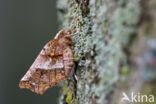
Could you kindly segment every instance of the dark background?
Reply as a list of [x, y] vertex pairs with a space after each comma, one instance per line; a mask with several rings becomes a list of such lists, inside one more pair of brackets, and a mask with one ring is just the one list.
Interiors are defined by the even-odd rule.
[[57, 22], [56, 5], [56, 1], [54, 0], [0, 0], [0, 104], [56, 104], [58, 93], [58, 87], [50, 88], [45, 94], [41, 96], [31, 92], [31, 91], [24, 89], [20, 89], [18, 86], [20, 80], [26, 72], [42, 48], [49, 40], [53, 39], [53, 37], [57, 32]]

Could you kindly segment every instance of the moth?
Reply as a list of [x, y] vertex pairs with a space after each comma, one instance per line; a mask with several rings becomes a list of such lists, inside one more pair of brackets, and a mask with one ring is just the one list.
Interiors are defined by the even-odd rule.
[[33, 63], [30, 68], [21, 80], [19, 84], [20, 89], [21, 88], [25, 88], [29, 89], [34, 92], [38, 94], [43, 94], [47, 89], [56, 85], [60, 84], [61, 81], [66, 78], [69, 73], [70, 73], [74, 63], [73, 56], [72, 46], [72, 42], [71, 38], [72, 34], [71, 30], [65, 31], [66, 30], [62, 30], [58, 32], [58, 33], [53, 40], [52, 40], [45, 45]]

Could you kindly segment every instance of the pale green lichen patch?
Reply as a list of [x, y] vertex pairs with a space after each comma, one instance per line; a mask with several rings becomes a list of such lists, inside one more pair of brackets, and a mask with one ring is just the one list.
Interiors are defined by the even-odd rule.
[[[90, 17], [88, 16], [85, 17], [83, 16], [82, 15], [81, 9], [79, 4], [76, 3], [75, 0], [69, 0], [65, 2], [68, 4], [64, 4], [65, 5], [61, 7], [67, 6], [66, 8], [70, 6], [71, 7], [67, 9], [68, 12], [66, 14], [62, 15], [63, 16], [59, 19], [63, 20], [61, 27], [68, 29], [71, 29], [73, 33], [73, 37], [72, 37], [74, 49], [74, 52], [77, 58], [77, 60], [79, 60], [86, 55], [84, 54], [88, 52], [87, 41], [90, 37], [91, 33], [90, 34], [91, 29], [90, 28], [91, 26], [90, 21]], [[58, 4], [59, 7], [59, 4], [63, 4], [61, 3], [63, 1], [59, 1]]]
[[[111, 0], [113, 1], [107, 0], [90, 0], [89, 8], [91, 12], [84, 16], [83, 17], [79, 4], [74, 1], [76, 0], [67, 0], [63, 7], [67, 8], [67, 13], [61, 14], [62, 16], [60, 19], [63, 28], [71, 28], [73, 33], [73, 38], [72, 36], [73, 44], [73, 49], [76, 57], [78, 61], [77, 76], [78, 79], [76, 84], [76, 88], [72, 90], [72, 94], [69, 92], [65, 93], [69, 96], [66, 96], [66, 101], [72, 99], [75, 103], [86, 104], [91, 104], [94, 102], [98, 104], [102, 104], [99, 102], [104, 102], [106, 97], [112, 90], [114, 85], [119, 78], [118, 72], [120, 68], [119, 66], [121, 61], [126, 60], [125, 55], [122, 50], [126, 45], [129, 41], [129, 38], [131, 34], [135, 33], [137, 26], [138, 20], [140, 15], [139, 0], [117, 0], [119, 1]], [[59, 0], [58, 5], [59, 7], [59, 3], [63, 0]], [[73, 96], [75, 91], [77, 95]], [[69, 83], [68, 87], [72, 86]]]
[[[140, 7], [140, 3], [138, 2], [141, 0], [128, 0], [125, 4], [125, 0], [121, 0], [119, 4], [118, 3], [119, 7], [116, 9], [112, 17], [114, 24], [113, 34], [115, 34], [115, 35], [121, 43], [122, 44], [126, 45], [129, 41], [128, 42], [129, 36], [129, 35], [134, 33], [136, 30], [137, 24], [139, 20], [141, 11]], [[123, 4], [124, 3], [124, 7], [119, 5], [123, 5]]]

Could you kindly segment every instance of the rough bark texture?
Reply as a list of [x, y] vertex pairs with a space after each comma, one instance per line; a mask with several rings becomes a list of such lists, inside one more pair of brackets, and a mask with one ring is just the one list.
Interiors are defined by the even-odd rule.
[[[70, 28], [73, 32], [73, 48], [75, 55], [75, 59], [76, 63], [75, 68], [76, 79], [71, 74], [62, 84], [62, 91], [60, 94], [59, 104], [119, 104], [120, 100], [121, 100], [120, 96], [122, 91], [129, 92], [136, 92], [144, 86], [148, 86], [149, 89], [152, 90], [155, 83], [153, 82], [155, 78], [154, 75], [149, 75], [148, 77], [146, 67], [150, 67], [149, 74], [154, 74], [156, 72], [151, 68], [155, 68], [155, 66], [151, 66], [150, 62], [146, 61], [146, 54], [152, 54], [151, 50], [156, 50], [156, 47], [151, 45], [156, 44], [156, 30], [153, 28], [156, 28], [156, 16], [154, 12], [156, 9], [156, 0], [58, 0], [57, 4], [58, 12], [58, 16], [61, 30], [63, 28], [68, 29]], [[147, 74], [145, 76], [141, 73]], [[147, 93], [151, 93], [153, 91], [147, 92]], [[149, 47], [147, 48], [141, 48], [143, 47]]]

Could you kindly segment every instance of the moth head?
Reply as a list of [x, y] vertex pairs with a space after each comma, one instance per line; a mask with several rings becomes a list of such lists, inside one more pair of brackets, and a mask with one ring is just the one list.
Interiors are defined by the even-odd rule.
[[55, 37], [56, 40], [62, 38], [66, 35], [66, 33], [64, 29], [60, 30], [62, 31], [59, 31]]
[[71, 38], [67, 37], [63, 37], [65, 38], [60, 38], [58, 41], [60, 45], [65, 46], [71, 46], [72, 45], [72, 41]]
[[67, 31], [65, 31], [64, 29], [62, 30], [56, 35], [55, 39], [58, 40], [59, 44], [65, 46], [72, 45], [71, 35], [72, 33], [70, 29]]

